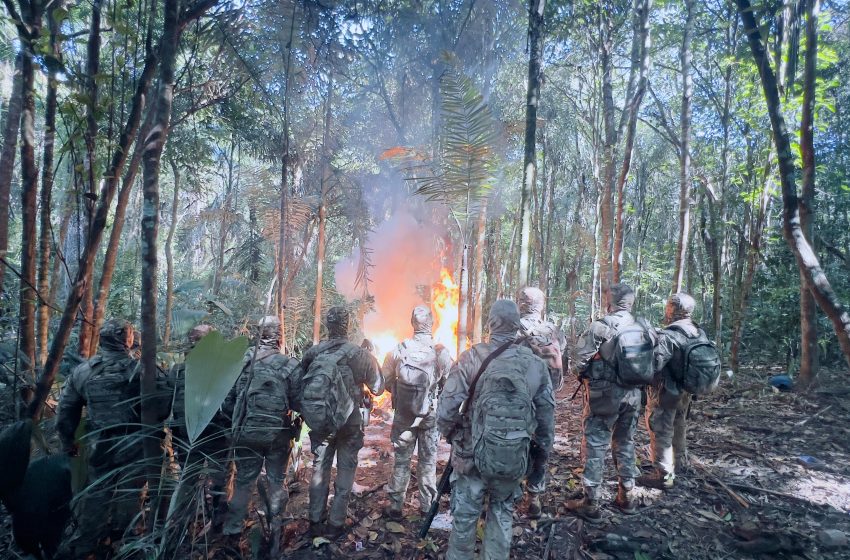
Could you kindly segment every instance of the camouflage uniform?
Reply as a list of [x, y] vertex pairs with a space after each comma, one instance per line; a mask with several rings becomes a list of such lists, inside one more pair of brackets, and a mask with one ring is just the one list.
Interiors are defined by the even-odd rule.
[[632, 323], [634, 319], [630, 312], [634, 301], [634, 292], [623, 284], [614, 284], [610, 289], [609, 314], [602, 320], [596, 320], [580, 338], [576, 353], [577, 360], [576, 369], [585, 384], [585, 401], [583, 419], [582, 455], [585, 459], [582, 481], [584, 490], [584, 501], [568, 504], [573, 509], [589, 508], [585, 512], [592, 518], [599, 518], [596, 502], [599, 500], [605, 460], [609, 447], [613, 446], [613, 458], [619, 477], [618, 504], [629, 510], [633, 509], [632, 492], [637, 474], [635, 459], [634, 437], [641, 401], [640, 388], [625, 388], [615, 383], [616, 371], [601, 358], [599, 350], [603, 343], [617, 335], [619, 325]]
[[[451, 369], [438, 404], [437, 423], [440, 432], [447, 437], [451, 436], [453, 473], [452, 508], [453, 524], [446, 556], [447, 560], [465, 560], [474, 557], [477, 527], [486, 494], [488, 503], [481, 557], [488, 560], [508, 559], [511, 545], [514, 502], [521, 495], [520, 480], [509, 482], [495, 482], [482, 479], [475, 465], [472, 446], [472, 431], [468, 415], [461, 415], [459, 409], [468, 396], [470, 385], [485, 358], [503, 344], [516, 337], [520, 325], [518, 309], [512, 301], [500, 300], [493, 303], [488, 322], [491, 335], [488, 343], [478, 344], [460, 355], [458, 362]], [[534, 436], [535, 443], [547, 454], [551, 451], [553, 441], [554, 419], [554, 398], [548, 370], [544, 362], [523, 346], [513, 346], [495, 360], [523, 360], [527, 366], [527, 379], [529, 391], [532, 396], [537, 425]]]
[[[428, 307], [420, 306], [413, 310], [411, 321], [414, 331], [413, 338], [404, 342], [386, 356], [382, 369], [387, 389], [392, 391], [395, 411], [391, 433], [391, 439], [395, 453], [393, 473], [388, 486], [390, 505], [388, 512], [392, 517], [401, 513], [411, 474], [411, 459], [415, 448], [417, 448], [417, 477], [420, 499], [420, 509], [425, 513], [436, 496], [436, 469], [438, 434], [436, 423], [437, 388], [442, 385], [451, 365], [451, 358], [447, 350], [441, 346], [434, 348], [432, 337], [433, 318]], [[414, 417], [399, 411], [395, 387], [396, 380], [410, 345], [435, 349], [434, 361], [425, 367], [433, 368], [431, 384], [428, 388], [430, 407], [426, 415]]]
[[[289, 497], [286, 482], [287, 465], [294, 440], [301, 428], [292, 425], [290, 411], [297, 409], [300, 396], [294, 374], [298, 364], [296, 360], [280, 353], [280, 320], [274, 316], [269, 316], [260, 321], [260, 341], [258, 349], [249, 348], [246, 354], [246, 362], [241, 373], [223, 406], [224, 414], [233, 419], [233, 430], [230, 434], [230, 444], [233, 448], [236, 471], [233, 494], [228, 502], [223, 531], [226, 536], [241, 533], [255, 486], [264, 464], [268, 488], [268, 517], [272, 518], [284, 512]], [[258, 443], [237, 426], [236, 416], [240, 414], [240, 405], [246, 411], [253, 403], [240, 404], [241, 399], [246, 397], [251, 374], [256, 375], [259, 368], [269, 368], [284, 381], [285, 400], [289, 408], [273, 405], [275, 416], [281, 418], [281, 423], [287, 427], [279, 430], [270, 443]]]
[[[227, 437], [230, 427], [230, 419], [220, 409], [200, 435], [192, 449], [193, 464], [187, 464], [188, 456], [182, 457], [181, 466], [186, 479], [182, 487], [189, 492], [194, 490], [202, 474], [207, 476], [212, 497], [212, 515], [214, 528], [219, 524], [223, 500], [226, 496], [226, 488], [228, 471], [227, 467], [229, 448]], [[184, 361], [173, 365], [169, 373], [169, 382], [173, 391], [173, 402], [171, 427], [173, 436], [179, 443], [179, 447], [186, 448], [189, 444], [185, 421], [185, 375], [186, 365]], [[208, 325], [197, 325], [188, 334], [189, 349], [193, 348], [198, 341], [214, 329]], [[185, 503], [181, 498], [178, 503]]]
[[[347, 515], [347, 508], [355, 477], [359, 451], [362, 447], [364, 438], [363, 421], [359, 408], [355, 406], [345, 425], [336, 432], [327, 437], [319, 437], [310, 431], [311, 450], [314, 455], [313, 472], [309, 488], [309, 519], [313, 531], [327, 518], [330, 533], [339, 533], [343, 529]], [[327, 313], [326, 322], [329, 338], [306, 351], [297, 370], [297, 378], [301, 380], [313, 360], [322, 353], [350, 347], [347, 364], [352, 374], [352, 378], [346, 380], [350, 397], [355, 404], [362, 402], [364, 385], [375, 395], [383, 394], [383, 380], [376, 360], [370, 352], [353, 344], [348, 341], [349, 312], [341, 307], [333, 307]], [[333, 462], [336, 456], [337, 474], [334, 484], [335, 492], [329, 515], [326, 511]]]
[[695, 300], [687, 294], [679, 293], [673, 295], [669, 300], [667, 310], [668, 327], [661, 332], [655, 352], [655, 369], [657, 373], [656, 382], [648, 388], [646, 419], [647, 426], [650, 436], [652, 460], [666, 487], [672, 486], [675, 475], [675, 467], [687, 467], [687, 445], [686, 441], [687, 415], [691, 400], [691, 395], [680, 388], [673, 379], [671, 368], [684, 366], [679, 352], [687, 343], [687, 338], [672, 326], [682, 330], [690, 337], [698, 336], [699, 330], [692, 320], [691, 315], [695, 307]]
[[[100, 330], [100, 346], [99, 353], [76, 367], [63, 384], [56, 419], [56, 429], [64, 451], [73, 457], [77, 452], [75, 433], [82, 417], [83, 407], [87, 409], [85, 442], [88, 448], [88, 479], [90, 484], [76, 500], [77, 532], [66, 545], [69, 554], [80, 557], [97, 546], [98, 542], [112, 531], [121, 532], [127, 530], [140, 510], [139, 503], [140, 491], [145, 482], [144, 472], [140, 466], [143, 458], [142, 433], [139, 427], [139, 362], [128, 354], [133, 342], [134, 330], [129, 322], [114, 319], [106, 322]], [[161, 420], [167, 416], [168, 400], [163, 398]], [[163, 384], [163, 396], [167, 393]]]
[[[544, 337], [557, 342], [562, 358], [561, 368], [549, 368], [553, 391], [557, 392], [563, 384], [563, 373], [566, 369], [567, 353], [566, 338], [560, 329], [552, 322], [544, 319], [545, 295], [539, 288], [527, 287], [521, 290], [518, 300], [521, 317], [521, 331], [524, 336]], [[548, 454], [542, 453], [536, 444], [531, 447], [529, 473], [526, 487], [531, 496], [529, 507], [529, 516], [538, 517], [541, 512], [540, 496], [546, 489], [546, 459]]]

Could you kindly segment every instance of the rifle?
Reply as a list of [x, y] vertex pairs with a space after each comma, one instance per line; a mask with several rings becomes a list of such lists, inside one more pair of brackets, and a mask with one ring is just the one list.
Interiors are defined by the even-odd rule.
[[[450, 478], [453, 471], [450, 459], [438, 483], [437, 493], [423, 522], [418, 535], [419, 539], [425, 538], [438, 511], [440, 499], [450, 489]], [[483, 373], [492, 361], [511, 346], [519, 342], [515, 340], [510, 340], [499, 347], [485, 358], [470, 385], [468, 395], [459, 408], [460, 415], [465, 417], [468, 413], [473, 400], [477, 383]], [[455, 427], [448, 435], [446, 439], [451, 443], [456, 429]]]

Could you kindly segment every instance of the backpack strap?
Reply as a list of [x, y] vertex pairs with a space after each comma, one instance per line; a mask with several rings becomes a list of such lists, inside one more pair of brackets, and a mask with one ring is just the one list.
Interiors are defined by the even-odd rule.
[[513, 345], [524, 342], [524, 336], [522, 339], [514, 340], [510, 340], [504, 343], [486, 357], [483, 361], [471, 383], [467, 397], [460, 407], [460, 411], [462, 415], [465, 415], [474, 398], [476, 385], [483, 373], [492, 361]]

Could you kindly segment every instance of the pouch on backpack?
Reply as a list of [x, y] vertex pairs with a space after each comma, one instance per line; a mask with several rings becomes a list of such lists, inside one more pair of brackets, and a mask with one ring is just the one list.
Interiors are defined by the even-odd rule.
[[639, 387], [652, 383], [654, 376], [654, 345], [647, 326], [641, 321], [635, 321], [622, 328], [618, 325], [616, 335], [601, 346], [600, 352], [604, 360], [610, 364], [616, 371], [616, 382], [624, 388]]
[[678, 327], [669, 327], [683, 335], [687, 342], [681, 349], [682, 362], [679, 374], [682, 378], [678, 379], [684, 390], [695, 395], [702, 395], [712, 391], [718, 386], [721, 370], [721, 360], [716, 346], [708, 338], [704, 331], [700, 328], [697, 337], [689, 337], [685, 331]]

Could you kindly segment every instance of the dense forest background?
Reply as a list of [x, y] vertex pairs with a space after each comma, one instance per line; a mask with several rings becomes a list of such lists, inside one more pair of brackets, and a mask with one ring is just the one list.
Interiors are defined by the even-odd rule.
[[447, 0], [279, 1], [5, 0], [0, 22], [0, 99], [3, 145], [0, 163], [0, 281], [6, 386], [24, 387], [24, 401], [38, 381], [32, 415], [64, 364], [93, 353], [104, 317], [125, 317], [141, 327], [146, 372], [180, 346], [191, 325], [207, 320], [230, 336], [266, 313], [280, 313], [285, 325], [285, 350], [296, 354], [320, 335], [322, 310], [343, 302], [358, 310], [358, 330], [365, 337], [389, 330], [404, 336], [411, 302], [426, 299], [444, 268], [458, 286], [460, 339], [479, 340], [489, 304], [530, 282], [548, 293], [548, 311], [573, 338], [604, 305], [605, 286], [619, 279], [637, 287], [639, 312], [658, 322], [670, 291], [690, 291], [698, 301], [698, 319], [721, 348], [731, 370], [743, 362], [780, 364], [809, 383], [822, 365], [840, 364], [850, 321], [838, 302], [850, 302], [850, 63], [850, 4], [836, 1], [658, 1]]

